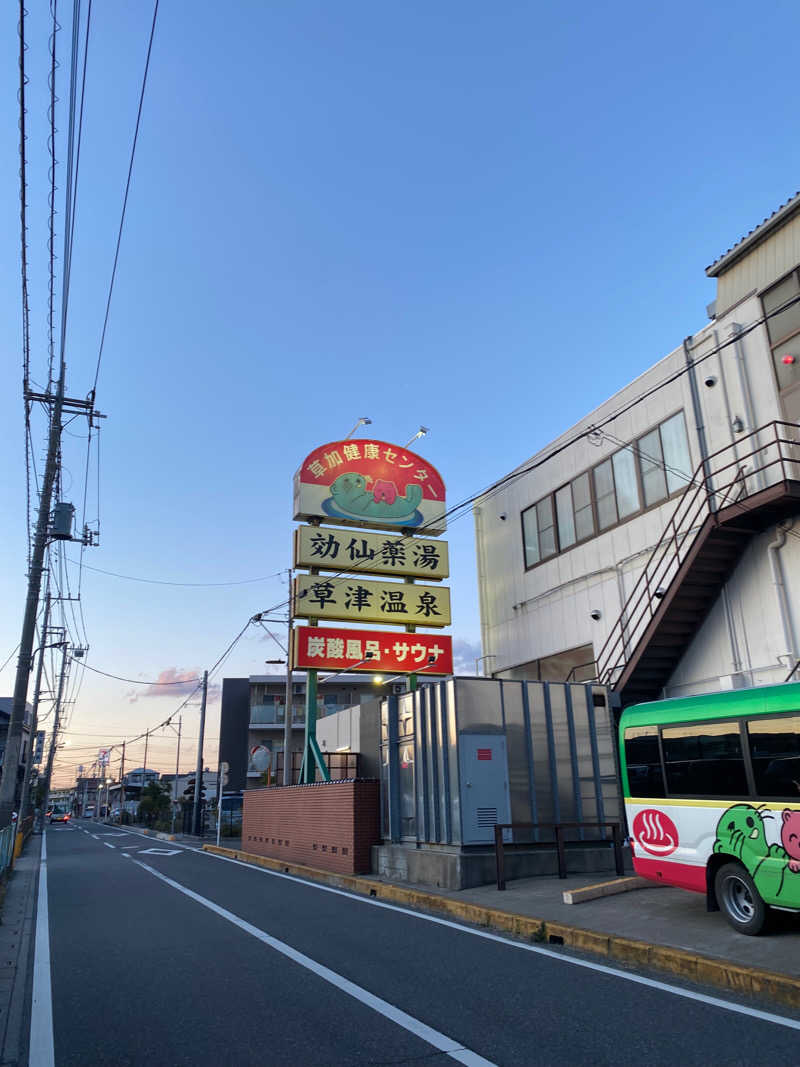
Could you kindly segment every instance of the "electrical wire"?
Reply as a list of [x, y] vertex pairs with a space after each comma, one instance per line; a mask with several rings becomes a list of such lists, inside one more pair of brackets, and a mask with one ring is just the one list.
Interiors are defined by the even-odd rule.
[[114, 258], [101, 336], [93, 387], [93, 391], [96, 391], [104, 348], [107, 327], [116, 274], [130, 188], [146, 87], [159, 5], [159, 0], [155, 0], [153, 15], [136, 120], [125, 189]]
[[280, 576], [283, 572], [279, 571], [272, 574], [251, 579], [219, 582], [182, 582], [147, 578], [114, 572], [89, 565], [84, 563], [83, 567], [88, 570], [105, 575], [136, 582], [167, 586], [200, 588], [237, 586], [249, 584], [254, 584], [274, 579]]
[[[135, 684], [162, 687], [160, 686], [186, 685], [195, 682], [202, 682], [202, 679], [196, 678], [165, 682], [157, 681], [144, 681], [140, 679], [134, 679], [122, 677], [85, 664], [84, 665], [86, 669], [102, 676], [130, 684]], [[70, 655], [69, 658], [77, 662], [81, 661]]]

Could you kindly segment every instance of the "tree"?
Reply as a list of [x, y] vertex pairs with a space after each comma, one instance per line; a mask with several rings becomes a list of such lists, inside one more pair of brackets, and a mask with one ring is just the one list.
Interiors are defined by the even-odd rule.
[[137, 813], [139, 821], [151, 826], [170, 810], [170, 794], [169, 787], [157, 781], [152, 781], [142, 789]]

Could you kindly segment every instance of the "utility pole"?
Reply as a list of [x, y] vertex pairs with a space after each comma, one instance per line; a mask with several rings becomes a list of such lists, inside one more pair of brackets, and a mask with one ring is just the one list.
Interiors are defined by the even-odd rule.
[[41, 488], [37, 521], [28, 579], [28, 588], [22, 628], [14, 691], [3, 763], [3, 774], [0, 780], [0, 829], [10, 825], [13, 811], [30, 673], [32, 668], [32, 653], [51, 507], [52, 497], [59, 460], [66, 368], [62, 348], [58, 382], [51, 413], [46, 461]]
[[285, 714], [283, 752], [283, 786], [292, 785], [292, 722], [293, 712], [292, 671], [291, 667], [292, 657], [293, 620], [292, 569], [287, 570], [289, 595], [287, 646], [287, 669], [285, 695]]
[[122, 751], [120, 769], [120, 785], [119, 800], [120, 808], [119, 819], [121, 825], [125, 820], [123, 819], [125, 800], [124, 769], [125, 761], [125, 749], [126, 743], [123, 739], [122, 746]]
[[178, 780], [179, 772], [180, 750], [182, 718], [183, 717], [179, 716], [177, 735], [176, 773], [175, 774], [173, 795], [174, 797], [172, 819], [172, 833], [175, 834], [175, 824], [178, 802]]
[[49, 621], [51, 601], [49, 593], [49, 575], [45, 595], [45, 607], [40, 634], [41, 644], [39, 654], [33, 699], [28, 750], [29, 754], [26, 763], [19, 808], [18, 825], [21, 826], [22, 820], [27, 815], [32, 767], [31, 762], [35, 744], [38, 724], [38, 708], [40, 697], [44, 655], [45, 651]]
[[144, 763], [142, 779], [142, 790], [146, 784], [147, 758], [148, 747], [149, 739], [149, 731], [147, 731], [145, 735]]
[[201, 836], [201, 795], [203, 775], [203, 753], [205, 720], [206, 712], [208, 671], [204, 670], [203, 678], [199, 735], [198, 742], [196, 776], [194, 798], [193, 823], [193, 831], [195, 835]]
[[[67, 671], [68, 655], [68, 642], [64, 641], [62, 651], [62, 664], [54, 713], [54, 721], [45, 774], [42, 809], [46, 813], [49, 800], [49, 796], [53, 766], [57, 745], [62, 698]], [[4, 773], [6, 765], [4, 760]]]

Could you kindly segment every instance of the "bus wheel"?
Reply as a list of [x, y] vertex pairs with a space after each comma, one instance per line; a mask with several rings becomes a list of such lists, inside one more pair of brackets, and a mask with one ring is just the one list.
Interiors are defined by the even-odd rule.
[[758, 935], [764, 930], [768, 915], [768, 909], [761, 897], [752, 879], [743, 866], [737, 863], [727, 863], [719, 869], [715, 878], [715, 889], [717, 901], [728, 922], [737, 931], [747, 935]]

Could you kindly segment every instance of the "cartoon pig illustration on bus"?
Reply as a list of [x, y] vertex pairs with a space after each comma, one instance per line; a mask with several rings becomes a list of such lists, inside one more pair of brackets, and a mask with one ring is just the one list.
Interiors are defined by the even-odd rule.
[[782, 820], [781, 841], [784, 849], [789, 859], [788, 867], [794, 874], [800, 872], [800, 811], [796, 810], [786, 809], [782, 813]]

